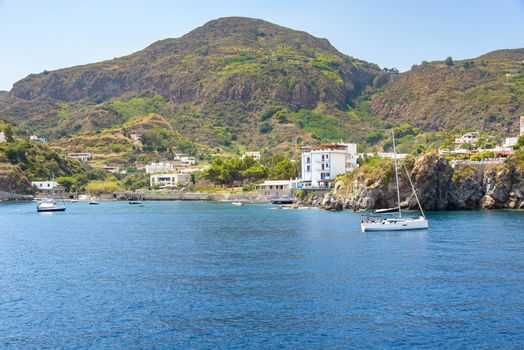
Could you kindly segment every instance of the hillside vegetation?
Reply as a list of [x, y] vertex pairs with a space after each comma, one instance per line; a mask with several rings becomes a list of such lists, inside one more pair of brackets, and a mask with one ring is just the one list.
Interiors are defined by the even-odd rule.
[[474, 59], [455, 61], [449, 59], [445, 61], [427, 62], [413, 67], [410, 71], [395, 76], [372, 96], [371, 102], [372, 113], [385, 120], [397, 123], [406, 122], [427, 130], [434, 130], [452, 128], [488, 130], [499, 130], [509, 134], [518, 134], [518, 116], [524, 115], [524, 49], [494, 51]]
[[[256, 19], [230, 17], [212, 21], [179, 38], [159, 41], [144, 49], [131, 55], [103, 62], [31, 75], [15, 84], [8, 96], [3, 96], [0, 102], [0, 118], [56, 138], [74, 133], [122, 126], [131, 118], [152, 113], [159, 114], [168, 120], [173, 129], [199, 143], [214, 147], [228, 147], [232, 143], [242, 147], [288, 147], [318, 138], [340, 137], [316, 130], [312, 121], [301, 122], [297, 119], [264, 119], [263, 115], [270, 108], [280, 108], [296, 114], [300, 110], [313, 111], [328, 121], [331, 129], [347, 129], [342, 133], [347, 136], [348, 111], [360, 95], [379, 81], [385, 74], [378, 66], [341, 54], [326, 40]], [[358, 119], [355, 124], [363, 129], [366, 124]]]

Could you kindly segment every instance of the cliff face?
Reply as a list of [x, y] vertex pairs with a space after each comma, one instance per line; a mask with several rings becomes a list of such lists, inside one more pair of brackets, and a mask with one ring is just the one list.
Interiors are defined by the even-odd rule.
[[[414, 184], [422, 206], [424, 210], [472, 209], [518, 208], [524, 209], [524, 174], [512, 164], [502, 164], [482, 166], [459, 165], [453, 169], [445, 158], [434, 153], [428, 153], [414, 160], [406, 160], [406, 168]], [[313, 204], [329, 210], [339, 210], [343, 209], [362, 210], [396, 207], [395, 180], [391, 161], [383, 161], [382, 166], [376, 166], [372, 169], [366, 165], [358, 169], [355, 173], [342, 178], [336, 185], [334, 190], [320, 197], [310, 197], [303, 201], [307, 204]], [[417, 209], [416, 198], [412, 195], [407, 175], [400, 165], [400, 177], [401, 207], [411, 209]]]

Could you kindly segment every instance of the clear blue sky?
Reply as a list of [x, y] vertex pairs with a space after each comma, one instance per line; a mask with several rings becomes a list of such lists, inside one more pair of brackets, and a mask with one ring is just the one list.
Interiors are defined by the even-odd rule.
[[287, 27], [306, 31], [316, 36], [326, 38], [343, 53], [376, 63], [383, 67], [396, 67], [402, 71], [423, 60], [443, 59], [448, 56], [458, 59], [474, 57], [495, 49], [524, 47], [524, 0], [418, 0], [401, 0], [397, 1], [379, 0], [356, 1], [300, 0], [230, 0], [226, 1], [198, 0], [185, 1], [151, 0], [146, 1], [126, 0], [0, 0], [0, 90], [9, 90], [13, 83], [29, 74], [113, 58], [137, 51], [160, 39], [180, 36], [212, 19], [228, 16], [243, 16], [261, 18]]

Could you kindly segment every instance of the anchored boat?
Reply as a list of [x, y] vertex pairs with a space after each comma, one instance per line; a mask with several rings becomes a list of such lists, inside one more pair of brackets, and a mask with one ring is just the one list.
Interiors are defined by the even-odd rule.
[[373, 216], [365, 217], [361, 222], [361, 229], [363, 232], [368, 231], [394, 231], [403, 230], [428, 229], [428, 221], [426, 218], [421, 206], [415, 189], [408, 172], [404, 165], [410, 184], [421, 214], [418, 218], [402, 218], [402, 213], [400, 205], [400, 194], [398, 174], [395, 139], [395, 135], [392, 131], [393, 142], [395, 175], [397, 195], [397, 201], [398, 217], [394, 218], [389, 218], [378, 216]]
[[37, 212], [62, 212], [66, 210], [65, 206], [60, 207], [56, 206], [56, 202], [51, 198], [45, 198], [43, 199], [37, 203]]
[[[57, 206], [54, 197], [55, 190], [54, 173], [51, 180], [52, 186], [51, 198], [44, 198], [41, 200], [37, 202], [37, 207], [36, 205], [37, 212], [62, 212], [66, 210], [66, 206]], [[63, 203], [63, 198], [62, 201]]]

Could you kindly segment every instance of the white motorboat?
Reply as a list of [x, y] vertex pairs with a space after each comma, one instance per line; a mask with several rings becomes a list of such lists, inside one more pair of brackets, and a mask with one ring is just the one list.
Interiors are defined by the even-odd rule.
[[61, 212], [66, 210], [66, 207], [58, 207], [53, 199], [49, 198], [45, 198], [43, 199], [37, 203], [37, 212]]
[[400, 194], [398, 174], [397, 163], [395, 139], [394, 133], [392, 132], [393, 141], [395, 174], [397, 194], [398, 217], [394, 218], [390, 218], [373, 216], [364, 218], [361, 222], [361, 229], [363, 232], [370, 231], [392, 231], [407, 230], [428, 229], [428, 221], [426, 218], [419, 201], [416, 191], [406, 168], [407, 175], [414, 195], [421, 213], [421, 216], [417, 218], [402, 218], [402, 213], [400, 205]]
[[62, 212], [66, 210], [66, 206], [60, 206], [62, 207], [57, 206], [55, 201], [54, 198], [54, 189], [55, 185], [54, 180], [54, 173], [51, 181], [53, 184], [51, 195], [51, 198], [44, 198], [41, 200], [37, 202], [37, 212]]
[[97, 197], [91, 197], [90, 201], [89, 202], [90, 205], [98, 205], [99, 203], [96, 198]]
[[231, 203], [232, 205], [237, 206], [243, 206], [243, 203], [239, 201], [235, 201]]

